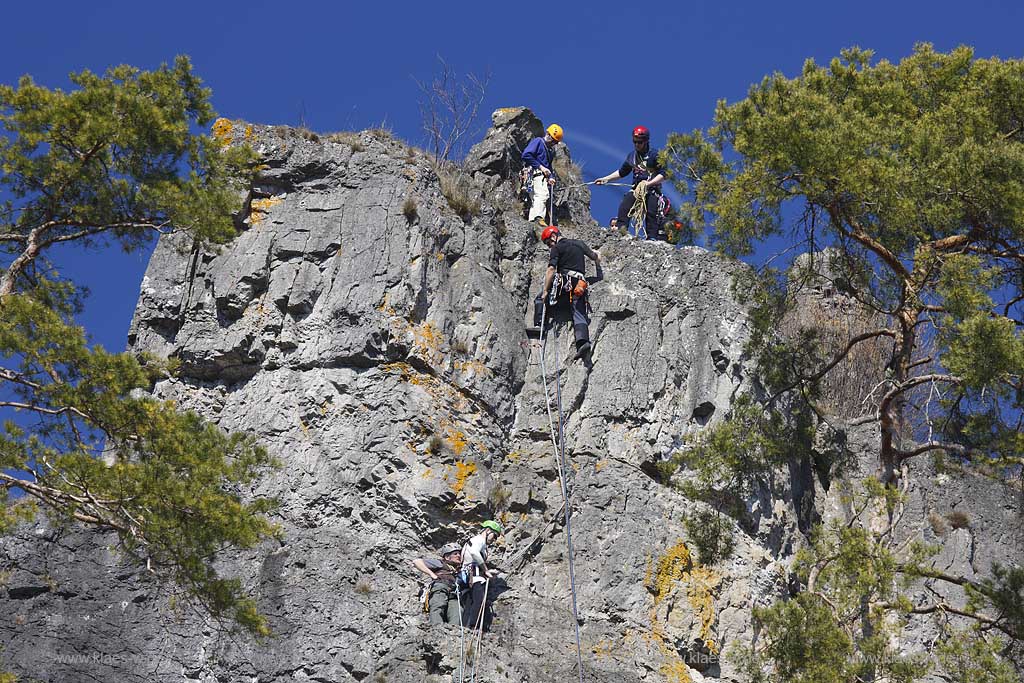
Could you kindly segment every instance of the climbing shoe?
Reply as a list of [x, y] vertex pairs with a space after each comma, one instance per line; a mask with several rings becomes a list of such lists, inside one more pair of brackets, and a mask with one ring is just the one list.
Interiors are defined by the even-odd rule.
[[591, 345], [589, 341], [585, 341], [577, 345], [576, 359], [579, 360], [581, 359], [586, 361], [590, 359], [591, 351]]

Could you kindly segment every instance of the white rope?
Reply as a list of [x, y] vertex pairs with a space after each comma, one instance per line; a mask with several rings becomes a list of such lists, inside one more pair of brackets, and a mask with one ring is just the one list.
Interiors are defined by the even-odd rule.
[[[564, 446], [564, 416], [562, 412], [560, 378], [561, 370], [557, 362], [555, 378], [559, 425], [557, 441], [556, 443], [553, 429], [546, 369], [545, 352], [547, 337], [547, 325], [546, 312], [547, 298], [545, 297], [542, 309], [542, 378], [544, 382], [546, 404], [558, 468], [560, 484], [564, 502], [563, 506], [566, 531], [567, 552], [572, 605], [572, 611], [575, 635], [578, 669], [579, 683], [583, 683], [583, 671], [577, 602], [577, 596], [574, 572], [574, 556], [571, 532], [571, 509], [565, 471]], [[558, 336], [557, 328], [555, 328], [556, 348]]]
[[459, 612], [460, 649], [459, 683], [464, 683], [463, 679], [465, 658], [464, 635], [464, 628], [460, 592], [458, 584], [458, 578], [456, 578], [455, 590]]

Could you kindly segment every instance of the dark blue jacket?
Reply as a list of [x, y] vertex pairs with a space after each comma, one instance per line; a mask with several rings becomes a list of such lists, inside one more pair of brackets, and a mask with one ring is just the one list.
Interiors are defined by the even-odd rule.
[[632, 182], [634, 186], [641, 181], [648, 180], [663, 171], [658, 158], [659, 150], [649, 146], [646, 154], [638, 154], [635, 150], [628, 155], [625, 161], [619, 170], [620, 177], [624, 177], [630, 172], [634, 173]]
[[553, 154], [553, 150], [548, 148], [543, 136], [534, 138], [530, 141], [522, 153], [521, 158], [524, 164], [529, 166], [534, 169], [538, 169], [542, 166], [551, 170], [551, 161]]

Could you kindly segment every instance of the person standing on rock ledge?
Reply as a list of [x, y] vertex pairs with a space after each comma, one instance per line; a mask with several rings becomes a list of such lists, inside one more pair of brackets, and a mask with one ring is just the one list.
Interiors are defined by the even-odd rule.
[[[630, 215], [634, 210], [636, 204], [643, 196], [646, 226], [644, 232], [648, 239], [665, 239], [659, 216], [659, 205], [662, 195], [661, 185], [666, 178], [658, 157], [660, 152], [649, 145], [650, 131], [646, 126], [638, 126], [633, 129], [632, 138], [634, 147], [618, 170], [595, 180], [595, 184], [602, 185], [632, 173], [632, 190], [623, 197], [619, 207], [615, 225], [622, 228], [628, 228]], [[641, 231], [638, 224], [634, 229], [636, 235]]]
[[456, 543], [448, 543], [439, 550], [440, 559], [430, 558], [418, 558], [413, 561], [413, 566], [432, 580], [427, 595], [428, 622], [433, 625], [443, 623], [456, 624], [460, 623], [458, 575], [462, 561], [460, 545]]
[[467, 577], [471, 589], [463, 606], [463, 625], [473, 629], [482, 618], [482, 627], [485, 631], [489, 625], [490, 617], [487, 602], [487, 580], [496, 576], [487, 566], [488, 545], [494, 542], [502, 532], [502, 526], [497, 521], [489, 520], [481, 524], [483, 531], [470, 539], [462, 549], [462, 570]]
[[532, 201], [528, 216], [528, 221], [535, 221], [543, 226], [552, 221], [554, 217], [547, 215], [547, 206], [550, 195], [550, 188], [555, 182], [552, 167], [554, 148], [563, 138], [563, 129], [557, 124], [550, 124], [544, 136], [532, 139], [523, 151], [521, 157], [523, 164], [531, 169], [530, 174], [530, 181], [532, 189]]
[[549, 264], [546, 273], [542, 297], [548, 299], [548, 307], [553, 310], [556, 316], [568, 306], [571, 312], [577, 350], [576, 358], [589, 364], [591, 349], [589, 334], [588, 295], [587, 291], [589, 283], [585, 275], [586, 266], [585, 257], [595, 261], [597, 281], [603, 277], [599, 255], [586, 244], [580, 240], [562, 238], [557, 227], [551, 226], [542, 231], [542, 240], [550, 249]]

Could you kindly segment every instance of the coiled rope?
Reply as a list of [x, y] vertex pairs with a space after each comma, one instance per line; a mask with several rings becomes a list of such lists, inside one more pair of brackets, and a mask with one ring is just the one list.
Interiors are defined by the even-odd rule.
[[[558, 415], [558, 434], [556, 439], [554, 430], [547, 376], [545, 355], [548, 329], [546, 312], [547, 304], [547, 296], [542, 306], [542, 330], [541, 363], [549, 425], [556, 457], [563, 500], [564, 519], [566, 535], [569, 575], [572, 600], [572, 609], [574, 624], [579, 682], [583, 683], [583, 671], [576, 588], [574, 569], [574, 556], [571, 532], [571, 508], [566, 481], [564, 449], [564, 416], [562, 408], [560, 380], [561, 369], [557, 361], [555, 378]], [[555, 331], [556, 349], [558, 342], [557, 327]]]
[[643, 238], [647, 240], [646, 221], [647, 210], [646, 205], [647, 185], [647, 181], [639, 181], [633, 191], [634, 201], [633, 206], [628, 215], [634, 224], [634, 234], [639, 238], [641, 230], [643, 233]]

